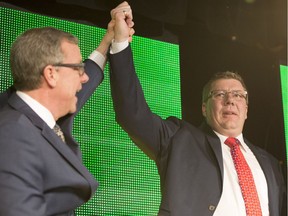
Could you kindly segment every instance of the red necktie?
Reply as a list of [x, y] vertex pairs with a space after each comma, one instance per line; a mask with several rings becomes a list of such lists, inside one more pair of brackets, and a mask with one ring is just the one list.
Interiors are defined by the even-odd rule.
[[226, 139], [225, 144], [226, 144], [230, 147], [233, 160], [238, 177], [239, 183], [244, 201], [245, 202], [246, 214], [248, 216], [260, 216], [262, 215], [260, 203], [257, 192], [252, 173], [249, 166], [246, 161], [240, 149], [239, 143], [240, 145], [240, 143], [238, 139], [231, 137], [230, 137]]

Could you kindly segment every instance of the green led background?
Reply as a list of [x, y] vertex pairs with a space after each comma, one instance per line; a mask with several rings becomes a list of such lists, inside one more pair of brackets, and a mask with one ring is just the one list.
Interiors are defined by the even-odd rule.
[[[74, 134], [81, 147], [84, 163], [100, 184], [95, 196], [87, 203], [77, 210], [78, 215], [88, 216], [101, 215], [120, 215], [147, 216], [156, 215], [160, 203], [159, 178], [155, 164], [134, 145], [115, 121], [110, 93], [109, 76], [109, 64], [105, 69], [105, 79], [76, 118], [74, 126]], [[181, 117], [180, 78], [179, 59], [179, 49], [178, 45], [171, 44], [136, 36], [135, 35], [132, 44], [136, 69], [145, 93], [146, 99], [152, 110], [164, 118], [170, 115]], [[27, 29], [34, 27], [53, 26], [72, 33], [78, 37], [83, 58], [87, 57], [96, 48], [106, 30], [96, 27], [11, 9], [0, 7], [0, 23], [1, 27], [0, 36], [1, 41], [0, 54], [0, 91], [4, 91], [12, 83], [9, 66], [9, 48], [18, 35]]]
[[[284, 126], [286, 145], [286, 152], [288, 152], [288, 66], [280, 65], [280, 74], [281, 82], [282, 96], [283, 108], [284, 122]], [[288, 160], [288, 153], [287, 155], [287, 162]]]

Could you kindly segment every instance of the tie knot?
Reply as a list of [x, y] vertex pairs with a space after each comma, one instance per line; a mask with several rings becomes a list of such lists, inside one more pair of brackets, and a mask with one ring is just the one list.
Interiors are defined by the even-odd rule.
[[58, 124], [54, 124], [56, 125], [53, 127], [53, 130], [57, 135], [58, 136], [62, 139], [63, 142], [65, 142], [65, 138], [63, 132]]
[[225, 141], [224, 143], [230, 147], [231, 148], [232, 148], [239, 145], [240, 144], [239, 140], [233, 137], [228, 137]]
[[53, 128], [54, 131], [57, 131], [61, 130], [59, 125], [57, 124], [55, 124]]

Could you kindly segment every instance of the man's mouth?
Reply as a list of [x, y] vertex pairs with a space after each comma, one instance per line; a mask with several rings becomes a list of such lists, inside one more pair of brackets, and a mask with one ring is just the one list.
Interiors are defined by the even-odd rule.
[[222, 115], [237, 115], [235, 112], [231, 111], [226, 111], [222, 113], [224, 114]]

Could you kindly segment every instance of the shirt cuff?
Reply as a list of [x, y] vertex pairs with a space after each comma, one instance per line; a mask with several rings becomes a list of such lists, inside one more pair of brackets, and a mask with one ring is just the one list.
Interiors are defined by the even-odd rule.
[[128, 40], [121, 42], [115, 42], [113, 39], [112, 42], [110, 49], [110, 54], [115, 54], [122, 51], [123, 50], [128, 47], [129, 43]]
[[105, 57], [99, 52], [95, 50], [96, 51], [94, 51], [90, 54], [89, 59], [93, 61], [97, 64], [98, 64], [101, 69], [104, 70], [104, 69], [106, 62], [106, 57]]

